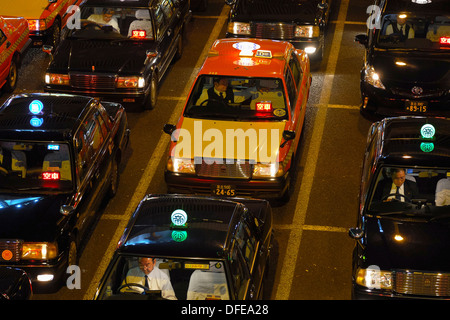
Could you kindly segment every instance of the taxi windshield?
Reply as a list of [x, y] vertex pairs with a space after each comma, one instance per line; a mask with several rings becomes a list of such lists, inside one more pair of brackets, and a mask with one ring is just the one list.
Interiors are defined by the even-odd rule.
[[23, 191], [41, 190], [63, 191], [72, 190], [72, 168], [70, 160], [69, 145], [64, 143], [7, 141], [0, 140], [0, 190]]
[[278, 121], [288, 119], [289, 115], [286, 102], [282, 79], [268, 78], [226, 77], [203, 75], [198, 78], [188, 101], [185, 111], [184, 116], [192, 118], [223, 119], [244, 120], [273, 120]]
[[380, 169], [378, 174], [375, 178], [375, 182], [370, 197], [369, 212], [381, 215], [405, 215], [428, 218], [432, 218], [442, 214], [450, 214], [450, 168], [436, 168], [416, 167], [412, 168], [396, 167], [391, 166]]
[[186, 259], [153, 257], [119, 256], [103, 283], [98, 298], [102, 300], [117, 299], [123, 300], [130, 299], [159, 300], [163, 299], [172, 300], [229, 300], [229, 292], [224, 265], [223, 261], [195, 259]]
[[438, 51], [443, 50], [449, 52], [450, 48], [450, 15], [441, 14], [437, 15], [423, 14], [411, 14], [406, 13], [402, 14], [388, 14], [383, 17], [381, 23], [381, 29], [377, 41], [377, 46], [381, 48], [390, 49], [416, 49], [422, 51]]
[[[69, 38], [84, 39], [106, 39], [108, 40], [115, 39], [150, 40], [154, 40], [153, 22], [149, 9], [138, 8], [102, 7], [95, 7], [85, 6], [81, 8], [80, 17], [80, 25], [69, 30]], [[163, 18], [162, 10], [158, 16]]]

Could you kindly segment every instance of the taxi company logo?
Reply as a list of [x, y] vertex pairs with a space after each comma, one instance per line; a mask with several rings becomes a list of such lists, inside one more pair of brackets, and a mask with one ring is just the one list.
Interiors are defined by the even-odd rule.
[[202, 121], [194, 121], [193, 130], [188, 130], [183, 128], [175, 130], [171, 135], [171, 140], [177, 143], [171, 155], [172, 158], [187, 158], [194, 159], [194, 164], [202, 164], [203, 162], [207, 164], [222, 164], [218, 169], [222, 172], [227, 171], [227, 167], [224, 163], [231, 164], [238, 159], [248, 159], [251, 164], [258, 162], [268, 164], [278, 163], [280, 143], [280, 135], [278, 129], [257, 129], [250, 128], [244, 131], [243, 129], [228, 129], [220, 130], [216, 128], [202, 129]]
[[423, 88], [417, 86], [413, 86], [415, 87], [412, 87], [411, 92], [416, 95], [421, 95], [423, 92]]

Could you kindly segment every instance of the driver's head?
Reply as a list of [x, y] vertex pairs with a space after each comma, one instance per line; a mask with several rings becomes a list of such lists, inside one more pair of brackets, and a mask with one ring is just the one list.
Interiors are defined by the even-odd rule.
[[155, 263], [155, 258], [140, 258], [139, 261], [139, 268], [147, 275], [154, 269]]
[[221, 78], [219, 79], [215, 79], [214, 82], [215, 89], [220, 92], [226, 92], [228, 85], [228, 80], [225, 78]]
[[103, 14], [103, 18], [105, 22], [107, 22], [111, 21], [112, 18], [114, 13], [114, 10], [110, 9], [104, 9]]
[[394, 169], [391, 176], [394, 184], [398, 187], [400, 187], [405, 181], [406, 177], [406, 173], [405, 169], [401, 168], [397, 168], [399, 169]]

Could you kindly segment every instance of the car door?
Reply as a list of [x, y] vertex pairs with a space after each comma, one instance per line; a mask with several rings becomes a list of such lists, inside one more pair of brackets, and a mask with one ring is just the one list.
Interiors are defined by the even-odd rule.
[[156, 5], [153, 11], [156, 29], [157, 46], [158, 46], [157, 50], [161, 55], [161, 60], [159, 68], [159, 79], [161, 79], [170, 64], [175, 53], [176, 46], [175, 45], [175, 41], [176, 37], [174, 28], [172, 22], [174, 15], [174, 10], [173, 3], [169, 0], [160, 0]]
[[77, 208], [78, 217], [76, 227], [79, 231], [82, 238], [92, 222], [101, 203], [104, 197], [105, 191], [108, 187], [109, 173], [111, 166], [109, 159], [110, 151], [108, 140], [108, 131], [102, 128], [102, 124], [97, 117], [101, 117], [99, 110], [95, 109], [83, 122], [83, 124], [75, 135], [75, 155], [80, 197], [80, 202]]

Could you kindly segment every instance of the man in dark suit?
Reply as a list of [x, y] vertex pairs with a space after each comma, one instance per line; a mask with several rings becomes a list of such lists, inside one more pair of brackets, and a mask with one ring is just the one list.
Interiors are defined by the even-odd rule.
[[409, 202], [413, 199], [417, 199], [419, 194], [417, 184], [413, 181], [406, 179], [406, 170], [402, 168], [394, 168], [391, 173], [391, 178], [382, 180], [378, 185], [373, 198], [374, 201], [390, 201], [395, 200], [403, 202]]
[[228, 79], [224, 78], [219, 78], [221, 79], [214, 79], [214, 86], [209, 89], [208, 90], [208, 100], [213, 101], [223, 101], [227, 103], [234, 103], [234, 94], [232, 89], [228, 84]]

